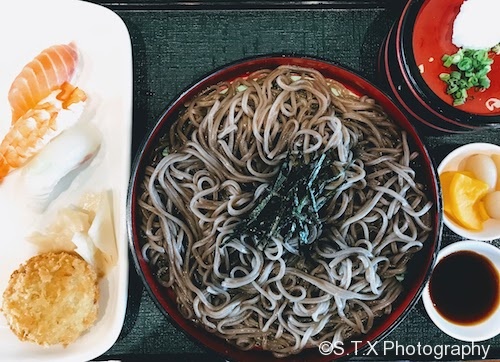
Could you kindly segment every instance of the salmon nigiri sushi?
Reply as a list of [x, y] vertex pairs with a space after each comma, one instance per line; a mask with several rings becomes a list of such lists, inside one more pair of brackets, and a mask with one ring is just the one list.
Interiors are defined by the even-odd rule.
[[12, 111], [12, 123], [16, 122], [30, 110], [34, 108], [44, 99], [66, 82], [71, 82], [76, 72], [79, 59], [79, 54], [76, 46], [74, 43], [54, 45], [44, 50], [25, 66], [20, 73], [14, 80], [9, 91], [8, 98]]

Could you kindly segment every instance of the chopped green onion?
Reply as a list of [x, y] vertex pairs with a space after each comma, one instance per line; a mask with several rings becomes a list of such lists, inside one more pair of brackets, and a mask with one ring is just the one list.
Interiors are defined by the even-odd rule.
[[302, 77], [297, 75], [293, 75], [289, 78], [291, 78], [291, 80], [295, 82], [296, 81], [300, 80]]
[[439, 77], [441, 80], [446, 82], [447, 81], [450, 79], [450, 74], [446, 73], [441, 73], [439, 76]]
[[489, 65], [480, 70], [476, 73], [479, 78], [486, 76], [486, 75], [491, 69], [491, 67]]
[[471, 69], [472, 67], [472, 59], [468, 58], [463, 58], [457, 65], [457, 67], [462, 71], [467, 71]]
[[490, 87], [490, 79], [486, 77], [482, 77], [484, 78], [479, 79], [479, 84], [482, 88], [486, 89]]
[[248, 87], [244, 85], [239, 85], [236, 90], [238, 91], [236, 92], [242, 92], [246, 90], [247, 88], [248, 90]]
[[479, 84], [479, 78], [474, 74], [472, 74], [469, 78], [469, 84], [471, 87], [476, 86]]
[[484, 62], [487, 58], [488, 60], [488, 54], [486, 51], [482, 50], [477, 50], [479, 51], [476, 51], [472, 54], [472, 58], [476, 59], [480, 62]]
[[451, 56], [451, 60], [452, 64], [457, 64], [463, 59], [463, 55], [458, 53], [455, 53], [457, 54]]
[[459, 90], [459, 87], [456, 85], [449, 85], [446, 92], [448, 92], [446, 93], [452, 95]]
[[[446, 93], [452, 97], [453, 101], [453, 105], [458, 106], [464, 104], [468, 96], [467, 91], [471, 88], [476, 88], [481, 91], [490, 87], [490, 80], [486, 74], [491, 70], [491, 66], [493, 59], [489, 57], [491, 51], [483, 50], [459, 49], [455, 54], [449, 55], [447, 54], [443, 55], [442, 60], [444, 66], [451, 69], [451, 73], [443, 73], [439, 74], [439, 78], [447, 84]], [[490, 50], [500, 55], [500, 43]]]
[[452, 64], [452, 60], [451, 56], [447, 55], [444, 55], [442, 59], [443, 61], [443, 65], [446, 67], [450, 67]]

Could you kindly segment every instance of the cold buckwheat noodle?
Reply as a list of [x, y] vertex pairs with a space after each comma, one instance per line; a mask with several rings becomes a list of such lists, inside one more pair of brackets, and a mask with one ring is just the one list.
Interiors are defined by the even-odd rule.
[[[433, 207], [416, 178], [414, 164], [418, 164], [419, 155], [411, 150], [406, 133], [395, 124], [371, 98], [355, 96], [339, 83], [325, 79], [318, 71], [292, 66], [284, 66], [271, 70], [262, 70], [230, 82], [217, 84], [204, 91], [187, 104], [165, 138], [168, 148], [159, 147], [146, 171], [139, 202], [142, 218], [141, 228], [144, 238], [143, 255], [155, 269], [160, 284], [174, 289], [181, 314], [243, 349], [259, 348], [271, 351], [278, 357], [294, 354], [325, 341], [334, 342], [370, 331], [376, 317], [391, 311], [391, 306], [402, 290], [400, 278], [411, 255], [420, 249], [431, 231], [429, 210]], [[311, 227], [310, 238], [314, 239], [306, 255], [297, 252], [298, 241], [275, 237], [268, 247], [261, 249], [247, 236], [232, 237], [235, 225], [254, 209], [260, 197], [273, 182], [280, 166], [290, 153], [302, 154], [305, 161], [326, 152], [334, 159], [331, 167], [346, 171], [326, 187], [334, 193], [321, 209], [321, 227]]]

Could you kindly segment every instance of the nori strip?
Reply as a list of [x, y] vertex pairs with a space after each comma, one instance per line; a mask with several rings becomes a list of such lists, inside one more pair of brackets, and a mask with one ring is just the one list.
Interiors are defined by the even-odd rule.
[[[264, 193], [253, 210], [235, 226], [233, 233], [226, 238], [224, 242], [243, 236], [249, 237], [259, 249], [264, 250], [275, 236], [286, 240], [299, 239], [299, 252], [307, 245], [314, 241], [310, 239], [310, 230], [314, 227], [321, 231], [321, 221], [319, 212], [336, 190], [325, 191], [325, 187], [342, 176], [350, 165], [337, 174], [332, 166], [334, 158], [330, 153], [325, 153], [306, 163], [303, 157], [290, 154], [282, 164], [278, 173], [269, 191]], [[317, 200], [322, 197], [321, 201]]]

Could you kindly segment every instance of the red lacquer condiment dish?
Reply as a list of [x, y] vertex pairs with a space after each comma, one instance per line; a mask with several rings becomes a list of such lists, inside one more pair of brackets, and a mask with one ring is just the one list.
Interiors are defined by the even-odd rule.
[[452, 42], [453, 24], [464, 0], [441, 1], [437, 0], [415, 0], [407, 2], [400, 17], [393, 26], [392, 34], [383, 45], [387, 49], [381, 52], [380, 64], [384, 64], [386, 70], [381, 79], [389, 78], [395, 85], [389, 89], [402, 107], [418, 122], [439, 131], [455, 133], [475, 131], [486, 128], [500, 128], [500, 56], [493, 56], [494, 62], [488, 76], [491, 80], [491, 86], [483, 91], [469, 90], [467, 101], [463, 105], [453, 106], [453, 97], [446, 93], [446, 83], [439, 78], [440, 73], [450, 73], [450, 68], [445, 67], [441, 59], [446, 54], [455, 54], [459, 49]]

